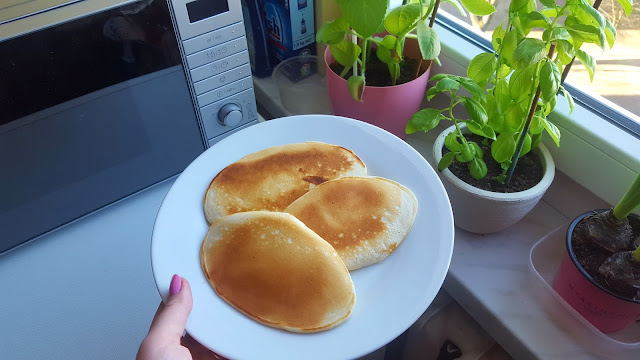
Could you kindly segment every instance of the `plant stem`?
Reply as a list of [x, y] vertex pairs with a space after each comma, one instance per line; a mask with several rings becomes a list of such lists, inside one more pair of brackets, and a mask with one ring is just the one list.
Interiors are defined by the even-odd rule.
[[[531, 105], [529, 113], [523, 129], [521, 131], [518, 143], [516, 147], [516, 150], [511, 160], [511, 163], [506, 176], [505, 184], [509, 185], [514, 171], [522, 150], [526, 136], [529, 130], [530, 125], [537, 108], [538, 102], [540, 98], [541, 94], [541, 89], [539, 85], [538, 87]], [[552, 43], [549, 50], [548, 56], [549, 62], [551, 58], [552, 58], [556, 48], [556, 43]]]
[[626, 218], [634, 209], [640, 205], [640, 174], [639, 174], [628, 189], [622, 198], [618, 203], [613, 209], [613, 216], [620, 220]]
[[[563, 84], [575, 60], [575, 56], [574, 56], [569, 64], [566, 65], [562, 74], [560, 84]], [[593, 3], [593, 8], [597, 10], [601, 4], [602, 0], [595, 0], [594, 5]]]
[[437, 12], [439, 8], [440, 2], [440, 0], [436, 0], [434, 7], [432, 11], [431, 19], [430, 20], [429, 27], [433, 28], [434, 23], [436, 18]]
[[462, 133], [458, 123], [455, 118], [453, 111], [454, 106], [455, 106], [460, 103], [460, 101], [456, 102], [455, 101], [455, 100], [457, 96], [457, 90], [452, 93], [451, 101], [450, 99], [449, 113], [451, 121], [453, 122], [456, 128], [456, 131], [458, 135], [461, 139], [462, 143], [466, 145], [467, 142], [466, 139]]
[[363, 41], [362, 46], [362, 55], [361, 76], [364, 77], [365, 77], [366, 66], [367, 62], [367, 48], [369, 43], [369, 39], [367, 38], [366, 37]]

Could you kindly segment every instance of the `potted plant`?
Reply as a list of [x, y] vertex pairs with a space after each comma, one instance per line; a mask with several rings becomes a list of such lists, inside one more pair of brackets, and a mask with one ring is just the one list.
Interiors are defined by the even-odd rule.
[[[585, 43], [595, 43], [603, 49], [614, 44], [617, 30], [588, 2], [581, 0], [569, 0], [559, 5], [553, 0], [541, 0], [543, 8], [538, 11], [536, 1], [515, 0], [510, 3], [508, 16], [492, 35], [493, 52], [481, 53], [469, 63], [466, 77], [441, 74], [430, 79], [436, 83], [427, 93], [427, 100], [440, 93], [450, 93], [451, 101], [448, 108], [440, 109], [427, 108], [416, 113], [407, 124], [406, 132], [427, 131], [436, 127], [441, 120], [451, 120], [455, 125], [441, 134], [442, 141], [434, 145], [434, 155], [452, 203], [456, 225], [471, 232], [488, 233], [499, 231], [517, 222], [535, 206], [553, 180], [555, 167], [547, 149], [541, 143], [543, 133], [548, 134], [556, 145], [560, 145], [560, 131], [547, 117], [556, 107], [558, 91], [562, 91], [571, 112], [574, 106], [572, 97], [561, 84], [561, 71], [577, 57], [585, 66], [593, 79], [596, 64], [592, 57], [580, 48]], [[470, 119], [453, 118], [454, 106], [464, 106]], [[536, 28], [543, 30], [540, 37], [530, 31]], [[450, 153], [443, 156], [442, 145]]]
[[578, 312], [597, 328], [606, 333], [617, 331], [640, 318], [640, 217], [631, 213], [636, 207], [640, 206], [640, 175], [638, 175], [619, 203], [611, 209], [587, 212], [576, 218], [568, 228], [566, 242], [567, 252], [553, 282], [553, 289], [561, 296]]
[[[401, 138], [405, 137], [404, 127], [409, 118], [420, 108], [426, 88], [431, 62], [440, 54], [440, 44], [436, 33], [432, 27], [441, 0], [410, 0], [388, 12], [388, 0], [336, 0], [341, 9], [342, 17], [322, 25], [317, 32], [317, 41], [329, 45], [325, 51], [326, 79], [333, 114], [354, 118], [368, 122], [390, 131]], [[468, 10], [481, 16], [496, 11], [486, 0], [463, 0]], [[455, 4], [462, 9], [457, 0], [445, 0]]]

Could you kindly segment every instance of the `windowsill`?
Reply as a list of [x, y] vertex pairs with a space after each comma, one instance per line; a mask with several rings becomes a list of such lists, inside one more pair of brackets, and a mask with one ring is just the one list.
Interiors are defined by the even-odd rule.
[[[535, 243], [560, 226], [567, 226], [568, 222], [583, 212], [593, 209], [608, 207], [607, 203], [559, 169], [552, 185], [538, 205], [519, 223], [497, 234], [485, 235], [476, 235], [456, 228], [455, 247], [448, 275], [442, 287], [512, 356], [518, 359], [534, 359], [601, 358], [605, 355], [588, 350], [589, 342], [561, 326], [563, 319], [552, 318], [534, 291], [532, 274], [529, 268], [529, 251]], [[269, 78], [260, 79], [254, 78], [254, 87], [259, 105], [274, 118], [291, 115], [281, 105], [277, 87]], [[431, 148], [438, 131], [436, 129], [428, 133], [418, 133], [407, 136], [406, 141], [432, 163]], [[633, 355], [617, 353], [614, 358], [621, 359]], [[565, 145], [561, 151], [568, 151]]]

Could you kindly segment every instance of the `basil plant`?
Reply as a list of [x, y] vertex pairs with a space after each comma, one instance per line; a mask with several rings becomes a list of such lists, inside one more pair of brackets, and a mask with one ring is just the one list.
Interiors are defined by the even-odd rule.
[[[519, 158], [526, 154], [540, 143], [543, 134], [548, 134], [556, 145], [560, 146], [560, 130], [546, 117], [556, 108], [558, 91], [562, 92], [571, 112], [575, 106], [570, 94], [562, 85], [562, 72], [576, 57], [586, 67], [592, 81], [596, 68], [596, 62], [593, 57], [581, 49], [583, 44], [589, 43], [597, 45], [603, 50], [614, 45], [617, 29], [587, 0], [569, 0], [558, 4], [553, 0], [540, 0], [541, 6], [534, 0], [513, 0], [510, 4], [508, 16], [492, 34], [492, 44], [495, 52], [482, 53], [473, 58], [467, 68], [467, 77], [484, 90], [483, 96], [473, 95], [482, 105], [482, 111], [468, 109], [471, 119], [465, 121], [470, 131], [491, 140], [491, 157], [502, 166], [503, 172], [496, 180], [508, 183]], [[429, 109], [424, 109], [414, 115], [407, 126], [407, 132], [427, 131], [437, 126], [440, 119], [447, 119]], [[451, 90], [449, 85], [438, 85], [451, 77], [440, 76], [432, 94]], [[622, 6], [627, 16], [631, 15], [632, 0], [617, 0]], [[487, 173], [469, 166], [473, 178], [483, 178]], [[532, 29], [541, 30], [542, 36], [533, 36]], [[449, 109], [442, 109], [439, 113], [446, 113]], [[483, 114], [477, 117], [473, 112]], [[455, 135], [459, 138], [463, 135], [459, 133]], [[467, 159], [455, 157], [459, 161]], [[446, 168], [450, 163], [440, 166]]]
[[[440, 52], [440, 44], [437, 34], [432, 28], [433, 22], [427, 23], [428, 18], [436, 15], [440, 0], [410, 0], [389, 11], [389, 0], [336, 0], [342, 11], [342, 17], [322, 25], [318, 30], [316, 40], [321, 43], [328, 44], [334, 59], [345, 68], [340, 77], [345, 77], [352, 71], [346, 82], [350, 93], [355, 100], [361, 101], [366, 83], [367, 60], [371, 55], [371, 50], [375, 45], [377, 58], [387, 65], [392, 79], [392, 85], [396, 84], [403, 61], [404, 46], [407, 38], [417, 39], [423, 60], [436, 60]], [[488, 15], [496, 10], [485, 0], [461, 0], [468, 10], [477, 15]], [[453, 4], [464, 14], [462, 6], [457, 0], [441, 0]]]

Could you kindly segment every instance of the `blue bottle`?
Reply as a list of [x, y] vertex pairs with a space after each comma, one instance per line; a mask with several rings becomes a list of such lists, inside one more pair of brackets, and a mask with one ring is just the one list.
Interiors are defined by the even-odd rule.
[[270, 58], [268, 47], [268, 39], [265, 14], [262, 0], [241, 0], [248, 50], [252, 72], [255, 77], [266, 77], [271, 75], [273, 68]]

